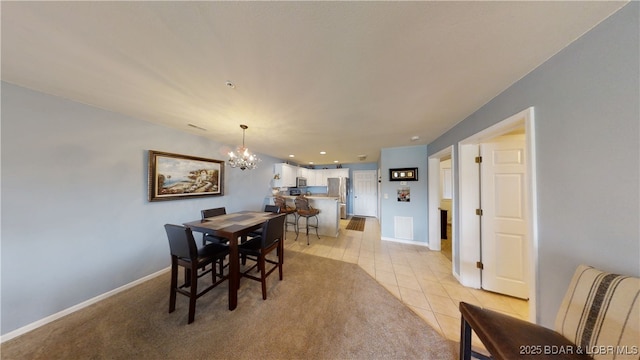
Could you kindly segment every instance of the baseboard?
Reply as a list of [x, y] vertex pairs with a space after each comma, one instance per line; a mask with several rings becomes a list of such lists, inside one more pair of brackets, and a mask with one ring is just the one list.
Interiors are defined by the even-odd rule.
[[381, 237], [381, 240], [386, 241], [394, 242], [398, 243], [409, 244], [415, 245], [428, 247], [428, 243], [409, 240], [397, 239], [395, 238]]
[[134, 281], [85, 301], [39, 320], [15, 330], [1, 336], [0, 343], [2, 343], [40, 327], [72, 313], [94, 304], [100, 301], [110, 297], [116, 294], [145, 282], [158, 276], [170, 270], [170, 266], [161, 270]]

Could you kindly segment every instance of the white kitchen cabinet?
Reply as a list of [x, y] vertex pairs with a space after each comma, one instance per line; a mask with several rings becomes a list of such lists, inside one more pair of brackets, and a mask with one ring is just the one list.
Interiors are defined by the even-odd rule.
[[315, 170], [318, 174], [319, 175], [317, 179], [318, 183], [318, 186], [327, 186], [327, 180], [329, 172], [328, 173], [329, 169], [319, 169]]
[[295, 166], [284, 163], [278, 163], [274, 165], [274, 175], [279, 173], [280, 179], [274, 180], [274, 187], [296, 187], [296, 177], [303, 177], [307, 179], [307, 186], [327, 186], [327, 178], [349, 177], [349, 168], [333, 169], [309, 169], [302, 167]]
[[313, 170], [314, 178], [314, 186], [321, 186], [323, 185], [322, 180], [322, 172], [319, 170]]
[[309, 179], [309, 172], [310, 170], [306, 168], [300, 167], [298, 167], [297, 170], [297, 176], [300, 177], [304, 178]]
[[278, 163], [274, 165], [274, 175], [278, 173], [280, 178], [274, 181], [274, 187], [295, 187], [296, 185], [297, 167], [288, 164], [282, 163]]
[[319, 183], [317, 177], [318, 175], [316, 170], [311, 169], [307, 169], [307, 182], [308, 186], [319, 186]]

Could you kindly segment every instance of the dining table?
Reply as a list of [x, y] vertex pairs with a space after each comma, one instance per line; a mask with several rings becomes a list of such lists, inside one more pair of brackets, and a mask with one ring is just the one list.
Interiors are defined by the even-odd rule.
[[240, 275], [240, 263], [238, 247], [238, 239], [243, 242], [247, 240], [247, 235], [260, 228], [270, 219], [282, 215], [270, 212], [248, 211], [240, 211], [238, 212], [216, 216], [183, 223], [184, 226], [188, 227], [193, 231], [211, 234], [212, 235], [225, 238], [229, 240], [229, 287], [228, 296], [229, 310], [234, 310], [237, 306], [237, 296], [239, 287]]

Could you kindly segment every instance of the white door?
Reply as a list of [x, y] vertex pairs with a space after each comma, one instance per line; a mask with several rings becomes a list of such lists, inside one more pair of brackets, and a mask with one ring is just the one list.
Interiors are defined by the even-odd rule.
[[526, 201], [527, 197], [525, 140], [524, 135], [511, 135], [497, 138], [480, 146], [482, 160], [480, 169], [481, 177], [481, 207], [483, 212], [481, 218], [481, 256], [483, 265], [482, 278], [482, 288], [488, 290], [521, 298], [528, 299], [528, 253], [527, 224], [528, 218]]
[[353, 171], [353, 194], [354, 200], [353, 209], [354, 215], [365, 216], [377, 216], [377, 178], [376, 170], [363, 170], [361, 171]]

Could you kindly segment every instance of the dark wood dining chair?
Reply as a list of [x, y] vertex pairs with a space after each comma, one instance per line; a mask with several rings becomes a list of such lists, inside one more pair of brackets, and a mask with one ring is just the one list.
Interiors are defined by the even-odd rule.
[[[188, 324], [192, 323], [195, 317], [196, 299], [203, 295], [224, 281], [228, 279], [228, 275], [221, 273], [216, 273], [216, 262], [222, 263], [229, 253], [229, 247], [225, 245], [214, 243], [206, 245], [199, 250], [194, 239], [191, 229], [180, 225], [166, 224], [165, 227], [169, 243], [171, 256], [171, 280], [169, 313], [174, 312], [176, 305], [176, 294], [179, 293], [189, 297], [189, 303]], [[208, 273], [212, 273], [212, 284], [198, 292], [198, 279]], [[184, 284], [178, 285], [178, 267], [184, 267]], [[211, 268], [206, 271], [205, 266], [212, 264]], [[185, 288], [189, 288], [188, 292]], [[222, 271], [222, 264], [220, 268]]]
[[[201, 218], [203, 219], [222, 215], [226, 215], [226, 207], [220, 207], [218, 208], [213, 208], [201, 210]], [[215, 236], [211, 234], [203, 233], [202, 242], [204, 246], [207, 242], [218, 243], [228, 243], [228, 239], [220, 237]]]
[[[270, 219], [262, 226], [262, 235], [251, 239], [237, 246], [241, 256], [245, 256], [247, 259], [257, 262], [253, 266], [241, 273], [241, 277], [245, 277], [253, 280], [260, 281], [262, 286], [262, 296], [265, 301], [267, 297], [266, 286], [266, 280], [269, 275], [277, 269], [279, 270], [279, 279], [283, 280], [283, 273], [282, 269], [284, 250], [283, 242], [284, 232], [284, 225], [286, 214], [279, 214], [281, 215]], [[266, 257], [267, 255], [276, 249], [277, 257], [277, 261]], [[257, 267], [260, 273], [260, 277], [249, 274]], [[266, 270], [266, 264], [270, 264], [274, 265], [270, 269]]]
[[[276, 213], [280, 213], [280, 209], [281, 210], [278, 206], [272, 205], [265, 205], [264, 211], [267, 212]], [[254, 238], [252, 237], [257, 237], [262, 235], [262, 228], [261, 228], [254, 231], [249, 234], [249, 237]]]

